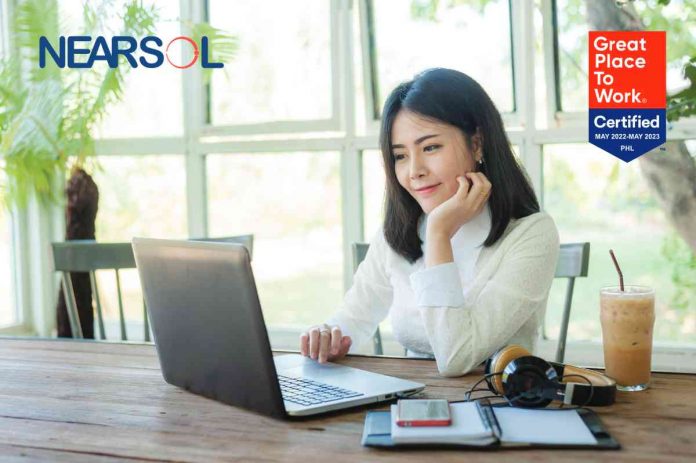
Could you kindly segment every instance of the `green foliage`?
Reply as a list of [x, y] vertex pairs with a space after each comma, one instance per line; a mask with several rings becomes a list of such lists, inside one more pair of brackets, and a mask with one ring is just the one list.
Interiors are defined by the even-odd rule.
[[[0, 166], [7, 173], [7, 184], [0, 189], [0, 200], [6, 205], [25, 206], [30, 195], [35, 192], [40, 201], [54, 201], [59, 199], [52, 185], [52, 179], [65, 177], [72, 164], [83, 168], [88, 157], [94, 154], [94, 141], [91, 134], [96, 124], [104, 118], [112, 106], [123, 98], [125, 78], [131, 67], [122, 65], [127, 59], [122, 55], [116, 68], [96, 65], [88, 69], [62, 69], [48, 64], [43, 70], [39, 66], [38, 40], [43, 35], [51, 40], [61, 35], [56, 0], [17, 0], [11, 26], [11, 54], [0, 62], [0, 152], [4, 161]], [[80, 35], [122, 35], [140, 37], [155, 34], [155, 25], [159, 18], [158, 9], [139, 0], [128, 0], [119, 8], [111, 0], [83, 2], [83, 29]], [[236, 38], [206, 24], [192, 24], [191, 28], [197, 40], [207, 34], [213, 61], [228, 62], [237, 50]]]
[[667, 97], [667, 121], [675, 121], [682, 118], [696, 115], [696, 42], [694, 38], [696, 31], [696, 0], [683, 0], [679, 2], [670, 2], [670, 0], [657, 0], [657, 7], [647, 1], [634, 3], [637, 11], [647, 30], [662, 30], [667, 31], [667, 61], [669, 65], [682, 67], [682, 73], [689, 83], [687, 87]]
[[696, 310], [696, 256], [685, 242], [674, 232], [663, 240], [662, 253], [665, 257], [672, 265], [671, 279], [675, 288], [675, 293], [671, 302], [674, 308], [684, 312]]
[[436, 21], [436, 12], [439, 4], [439, 0], [412, 0], [410, 7], [411, 17], [414, 19], [430, 21]]
[[4, 153], [6, 174], [9, 181], [5, 192], [6, 198], [12, 198], [20, 205], [26, 204], [30, 185], [42, 199], [55, 199], [50, 181], [65, 163], [65, 153], [61, 148], [56, 121], [59, 120], [62, 111], [61, 102], [64, 92], [56, 78], [31, 84], [31, 90], [27, 92], [21, 105], [16, 108], [17, 113], [12, 117], [7, 117], [7, 124], [3, 126], [3, 134], [0, 143], [0, 149]]
[[[437, 11], [441, 4], [439, 0], [411, 0], [410, 9], [412, 19], [436, 22], [437, 20]], [[484, 12], [485, 8], [492, 0], [447, 0], [445, 7], [449, 9], [461, 6], [467, 6], [482, 14]]]
[[[193, 40], [200, 44], [202, 36], [207, 36], [211, 45], [209, 49], [209, 55], [208, 60], [212, 62], [229, 62], [236, 54], [239, 46], [237, 38], [220, 29], [214, 27], [207, 23], [199, 23], [195, 24], [187, 24], [191, 29]], [[213, 69], [209, 68], [202, 69], [204, 82], [209, 82]]]
[[1, 133], [0, 144], [8, 184], [3, 190], [3, 199], [25, 204], [29, 191], [34, 189], [42, 199], [54, 199], [50, 181], [65, 163], [59, 144], [60, 120], [65, 93], [58, 72], [50, 69], [40, 69], [38, 65], [38, 44], [40, 36], [56, 36], [58, 32], [57, 22], [45, 19], [47, 14], [54, 17], [57, 10], [55, 1], [41, 2], [37, 0], [28, 0], [17, 3], [11, 32], [16, 51], [3, 61], [0, 67], [0, 125]]
[[690, 84], [689, 86], [673, 95], [669, 95], [667, 99], [667, 120], [674, 121], [680, 118], [694, 116], [696, 115], [696, 55], [689, 60], [685, 66], [683, 72], [684, 77], [689, 80]]

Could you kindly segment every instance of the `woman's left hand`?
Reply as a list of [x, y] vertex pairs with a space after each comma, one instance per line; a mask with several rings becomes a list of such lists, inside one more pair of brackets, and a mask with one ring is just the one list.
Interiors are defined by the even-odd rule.
[[[492, 185], [482, 172], [469, 172], [462, 176], [456, 177], [460, 187], [453, 196], [435, 208], [428, 216], [428, 233], [443, 234], [451, 238], [462, 225], [470, 220], [482, 211], [490, 195]], [[467, 178], [472, 182], [470, 187]]]

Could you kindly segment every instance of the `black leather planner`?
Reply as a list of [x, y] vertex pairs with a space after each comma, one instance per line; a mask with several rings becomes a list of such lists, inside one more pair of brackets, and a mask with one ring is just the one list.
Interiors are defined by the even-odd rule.
[[460, 407], [465, 404], [451, 404], [453, 417], [453, 425], [462, 425], [465, 420], [481, 420], [476, 426], [486, 431], [473, 436], [456, 437], [456, 429], [451, 430], [446, 442], [431, 434], [441, 430], [407, 430], [412, 435], [416, 435], [420, 442], [395, 442], [392, 438], [392, 430], [399, 431], [392, 422], [392, 411], [369, 411], [366, 416], [362, 439], [363, 446], [399, 449], [418, 448], [464, 448], [475, 449], [536, 448], [599, 449], [615, 450], [620, 449], [620, 445], [608, 432], [595, 412], [587, 408], [562, 410], [540, 409], [525, 409], [509, 407], [499, 407], [486, 402], [477, 403], [475, 409], [469, 404], [467, 411]]

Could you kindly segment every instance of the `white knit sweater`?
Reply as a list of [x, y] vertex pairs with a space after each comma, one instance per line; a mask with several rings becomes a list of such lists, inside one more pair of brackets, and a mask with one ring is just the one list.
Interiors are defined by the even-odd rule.
[[[454, 262], [425, 268], [423, 256], [412, 265], [388, 245], [381, 229], [374, 235], [367, 255], [354, 276], [354, 281], [337, 312], [326, 323], [339, 325], [344, 333], [352, 337], [354, 348], [370, 338], [381, 321], [390, 315], [395, 337], [405, 347], [413, 352], [434, 355], [440, 374], [444, 376], [463, 375], [482, 362], [503, 345], [514, 343], [522, 345], [533, 351], [539, 327], [542, 322], [559, 252], [559, 238], [554, 222], [548, 214], [540, 212], [510, 222], [502, 237], [491, 247], [481, 246], [490, 229], [490, 213], [487, 207], [481, 214], [460, 228], [452, 239]], [[423, 215], [419, 223], [419, 234], [424, 243], [427, 216]]]

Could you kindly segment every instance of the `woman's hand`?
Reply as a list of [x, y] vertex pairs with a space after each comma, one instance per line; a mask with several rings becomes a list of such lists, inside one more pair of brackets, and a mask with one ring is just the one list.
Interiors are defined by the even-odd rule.
[[343, 336], [341, 330], [338, 326], [331, 327], [325, 324], [313, 326], [300, 335], [300, 347], [301, 355], [306, 356], [323, 363], [340, 359], [346, 355], [352, 343], [350, 336]]
[[[436, 235], [444, 235], [451, 239], [460, 227], [481, 212], [490, 195], [491, 183], [482, 172], [469, 172], [464, 175], [456, 177], [460, 187], [453, 196], [438, 206], [428, 215], [427, 232], [429, 236]], [[472, 182], [470, 187], [469, 180]]]

